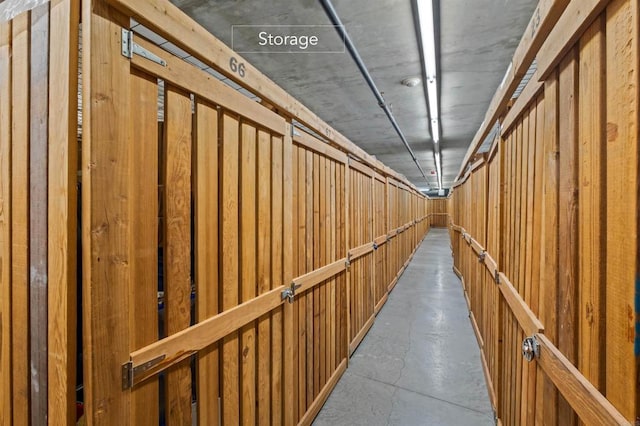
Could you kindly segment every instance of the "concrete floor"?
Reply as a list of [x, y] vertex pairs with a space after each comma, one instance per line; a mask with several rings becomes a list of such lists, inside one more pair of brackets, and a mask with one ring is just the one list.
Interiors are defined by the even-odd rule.
[[313, 423], [318, 426], [327, 425], [491, 425], [495, 424], [482, 370], [479, 349], [468, 316], [468, 312], [460, 281], [452, 271], [452, 261], [447, 230], [433, 228], [425, 239], [381, 311], [370, 331], [352, 357], [348, 368]]

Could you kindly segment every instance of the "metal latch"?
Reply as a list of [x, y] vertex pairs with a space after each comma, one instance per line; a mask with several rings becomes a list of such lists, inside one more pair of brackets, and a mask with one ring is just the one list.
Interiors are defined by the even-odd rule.
[[540, 354], [540, 349], [539, 344], [535, 336], [531, 336], [524, 339], [522, 346], [522, 354], [525, 359], [530, 363], [534, 358], [538, 358]]
[[161, 355], [157, 357], [138, 366], [133, 367], [133, 362], [129, 361], [123, 364], [121, 372], [122, 374], [122, 390], [126, 390], [132, 388], [133, 386], [135, 376], [139, 375], [149, 370], [154, 367], [165, 359], [166, 355]]
[[137, 44], [133, 40], [133, 31], [129, 30], [123, 28], [121, 41], [122, 45], [122, 55], [130, 59], [136, 54], [145, 58], [151, 61], [163, 66], [167, 66], [167, 64], [164, 60], [148, 50]]
[[295, 291], [302, 286], [299, 284], [295, 284], [295, 282], [292, 282], [290, 286], [281, 292], [281, 300], [285, 300], [286, 299], [289, 303], [293, 303], [294, 301], [295, 295]]
[[486, 255], [486, 251], [483, 250], [479, 255], [478, 257], [479, 259], [479, 263], [484, 263]]

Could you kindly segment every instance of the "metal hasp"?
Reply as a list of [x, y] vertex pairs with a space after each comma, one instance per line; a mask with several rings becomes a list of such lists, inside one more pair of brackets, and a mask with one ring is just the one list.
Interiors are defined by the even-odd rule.
[[143, 373], [151, 369], [165, 359], [165, 355], [161, 355], [157, 357], [138, 366], [133, 367], [133, 362], [129, 361], [123, 364], [122, 365], [121, 373], [122, 375], [122, 390], [132, 389], [134, 382], [135, 376]]
[[151, 61], [163, 66], [167, 66], [166, 61], [144, 48], [137, 44], [133, 40], [133, 31], [129, 30], [123, 28], [121, 41], [122, 45], [122, 55], [130, 59], [132, 58], [134, 54], [141, 56]]
[[539, 344], [535, 336], [531, 336], [524, 339], [522, 346], [522, 354], [525, 359], [530, 363], [534, 358], [538, 358], [540, 353], [540, 349]]
[[289, 303], [293, 303], [294, 301], [295, 295], [295, 291], [302, 286], [299, 284], [295, 284], [295, 282], [292, 282], [290, 286], [281, 292], [281, 300], [285, 300], [286, 299]]

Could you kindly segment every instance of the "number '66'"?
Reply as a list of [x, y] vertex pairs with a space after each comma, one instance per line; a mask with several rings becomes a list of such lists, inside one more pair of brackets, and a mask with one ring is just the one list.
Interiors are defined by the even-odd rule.
[[241, 77], [245, 77], [245, 64], [243, 63], [238, 63], [237, 59], [235, 57], [231, 57], [230, 60], [229, 65], [232, 72], [238, 73]]

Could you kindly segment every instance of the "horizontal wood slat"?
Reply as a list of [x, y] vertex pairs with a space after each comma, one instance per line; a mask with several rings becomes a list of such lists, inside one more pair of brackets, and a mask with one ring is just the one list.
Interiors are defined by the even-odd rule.
[[544, 327], [540, 321], [531, 310], [510, 281], [503, 273], [499, 273], [499, 287], [504, 297], [524, 332], [528, 336], [545, 331]]
[[354, 260], [371, 252], [374, 250], [373, 245], [373, 243], [366, 243], [362, 245], [353, 249], [349, 250], [349, 253], [352, 260]]
[[345, 153], [318, 139], [297, 128], [294, 132], [293, 142], [313, 151], [335, 160], [341, 163], [346, 164], [348, 161], [348, 155]]
[[544, 334], [538, 334], [537, 338], [540, 348], [540, 355], [537, 361], [542, 367], [547, 375], [553, 382], [563, 396], [580, 417], [585, 424], [594, 425], [598, 424], [607, 425], [632, 425], [615, 408], [577, 369], [549, 340]]
[[301, 276], [293, 279], [293, 284], [302, 286], [295, 291], [301, 293], [310, 289], [316, 285], [338, 274], [346, 269], [346, 258], [342, 258], [332, 263]]
[[268, 292], [190, 327], [131, 353], [130, 358], [135, 368], [164, 356], [163, 360], [140, 376], [134, 376], [134, 385], [139, 383], [178, 363], [187, 357], [205, 348], [250, 322], [271, 311], [283, 303], [281, 295], [286, 286], [280, 286]]

